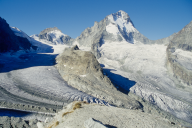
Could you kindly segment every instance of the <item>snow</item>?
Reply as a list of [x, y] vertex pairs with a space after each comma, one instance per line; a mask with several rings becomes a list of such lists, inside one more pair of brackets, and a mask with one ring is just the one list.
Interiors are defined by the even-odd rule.
[[56, 30], [46, 33], [51, 36], [53, 40], [54, 43], [57, 44], [62, 44], [63, 43], [61, 39], [62, 37], [66, 36], [68, 36], [64, 34], [58, 30]]
[[[130, 21], [127, 21], [127, 19], [125, 17], [129, 18], [129, 16], [127, 17], [125, 12], [121, 11], [119, 11], [119, 13], [117, 15], [113, 14], [109, 15], [108, 18], [111, 22], [111, 23], [115, 24], [119, 26], [121, 30], [128, 32], [126, 33], [133, 32], [139, 32], [137, 30]], [[115, 30], [114, 33], [116, 32], [115, 28], [114, 28], [110, 30]], [[109, 27], [112, 25], [108, 26]]]
[[115, 35], [119, 34], [119, 31], [117, 27], [116, 26], [116, 25], [110, 23], [110, 24], [106, 26], [106, 31]]
[[47, 33], [50, 37], [51, 35], [52, 40], [53, 38], [52, 42], [47, 40], [48, 39], [39, 39], [39, 38], [38, 34], [30, 36], [32, 37], [30, 38], [34, 38], [32, 39], [36, 40], [40, 42], [43, 42], [47, 44], [51, 44], [53, 46], [52, 44], [57, 45], [61, 45], [59, 46], [63, 45], [63, 41], [61, 39], [66, 36], [68, 35], [62, 33], [62, 32], [58, 30], [54, 30]]
[[79, 41], [75, 41], [74, 43], [73, 41], [73, 45], [75, 45], [80, 46], [78, 42]]
[[[105, 41], [99, 49], [101, 56], [98, 61], [104, 65], [104, 73], [106, 73], [111, 80], [126, 90], [127, 90], [156, 105], [162, 109], [173, 114], [177, 117], [192, 123], [191, 118], [192, 120], [191, 112], [192, 108], [191, 105], [192, 101], [191, 97], [192, 93], [190, 87], [181, 88], [177, 86], [169, 75], [165, 66], [166, 60], [166, 46], [157, 44], [151, 45], [145, 45], [140, 42], [136, 41], [132, 44], [126, 41], [118, 42], [109, 42]], [[69, 87], [63, 80], [53, 65], [52, 59], [54, 59], [56, 55], [61, 54], [63, 50], [70, 46], [64, 45], [52, 45], [48, 40], [39, 40], [38, 35], [32, 35], [34, 36], [28, 37], [33, 45], [38, 46], [38, 49], [35, 54], [29, 53], [34, 58], [29, 57], [24, 60], [20, 60], [17, 56], [26, 54], [18, 52], [14, 57], [7, 54], [1, 55], [0, 61], [5, 64], [7, 68], [11, 67], [12, 68], [11, 72], [0, 73], [0, 86], [15, 96], [24, 97], [31, 100], [45, 103], [63, 105], [62, 101], [56, 101], [29, 94], [15, 85], [13, 80], [20, 80], [23, 85], [26, 85], [31, 88], [35, 88], [39, 93], [48, 93], [50, 97], [55, 97], [64, 99], [66, 98], [75, 100], [78, 99], [87, 99], [90, 101], [95, 101], [94, 97], [88, 95], [79, 91]], [[109, 14], [108, 19], [112, 21], [106, 28], [107, 31], [116, 35], [120, 33], [116, 25], [127, 32], [137, 32], [132, 23], [127, 21], [122, 18], [125, 15], [117, 15], [114, 17]], [[192, 70], [192, 53], [178, 49], [172, 54], [177, 56], [179, 63]], [[65, 36], [65, 35], [58, 31], [53, 31], [49, 33], [57, 44], [61, 43], [60, 37]], [[16, 28], [11, 28], [16, 34], [26, 38], [26, 35]], [[90, 51], [91, 47], [84, 47], [80, 46], [80, 49], [86, 51]], [[86, 77], [86, 75], [79, 75], [82, 77]], [[77, 41], [73, 43], [79, 45]], [[35, 64], [32, 67], [31, 64]], [[29, 65], [26, 67], [23, 65]], [[7, 76], [11, 76], [11, 79]], [[4, 100], [10, 100], [9, 98]]]
[[172, 54], [174, 55], [178, 58], [177, 59], [178, 62], [189, 70], [192, 70], [192, 52], [186, 51], [180, 49], [176, 49], [176, 51]]
[[[99, 49], [100, 53], [101, 51], [102, 58], [99, 60], [105, 61], [103, 62], [108, 61], [106, 64], [116, 68], [119, 69], [122, 67], [125, 67], [129, 69], [130, 70], [134, 69], [135, 72], [140, 71], [141, 71], [146, 74], [148, 73], [152, 74], [151, 73], [155, 74], [158, 73], [158, 74], [167, 69], [164, 67], [166, 55], [166, 46], [162, 45], [143, 45], [145, 44], [137, 45], [131, 44], [125, 41], [123, 42], [114, 42], [110, 43], [106, 41]], [[113, 61], [114, 63], [110, 62]]]
[[[99, 101], [97, 102], [101, 104], [105, 104], [106, 102], [89, 95], [69, 86], [63, 79], [60, 75], [55, 67], [54, 68], [55, 62], [55, 58], [58, 54], [62, 53], [65, 48], [70, 47], [66, 45], [51, 45], [48, 41], [44, 40], [39, 40], [38, 35], [33, 35], [30, 37], [30, 41], [33, 45], [38, 46], [37, 51], [33, 52], [25, 53], [22, 51], [17, 52], [13, 55], [10, 55], [10, 53], [1, 54], [0, 59], [1, 64], [3, 64], [3, 68], [0, 67], [0, 88], [1, 86], [0, 94], [1, 92], [0, 99], [2, 101], [13, 102], [13, 100], [15, 104], [23, 104], [36, 105], [42, 107], [46, 106], [55, 109], [54, 105], [57, 105], [57, 108], [61, 108], [65, 105], [72, 101], [77, 100], [81, 100], [79, 101], [85, 100], [88, 102], [94, 102]], [[38, 118], [34, 114], [26, 118]], [[85, 77], [84, 75], [81, 77]], [[11, 98], [14, 97], [14, 99]], [[21, 117], [24, 118], [26, 117]]]
[[181, 50], [183, 49], [176, 49], [176, 50], [173, 55], [176, 54], [180, 54], [180, 55], [185, 57], [190, 58], [192, 59], [192, 52]]
[[[141, 43], [132, 44], [125, 41], [119, 42], [109, 42], [105, 41], [105, 42], [99, 49], [101, 54], [101, 58], [99, 58], [99, 62], [104, 65], [104, 72], [106, 72], [110, 79], [118, 85], [127, 90], [129, 90], [133, 93], [150, 102], [156, 105], [162, 109], [166, 111], [171, 113], [177, 117], [190, 122], [192, 117], [190, 113], [192, 108], [190, 104], [192, 103], [191, 97], [192, 93], [189, 88], [181, 88], [175, 85], [172, 78], [169, 75], [165, 66], [166, 60], [166, 45], [160, 45], [156, 44], [152, 45], [145, 45]], [[177, 57], [186, 59], [179, 59], [185, 64], [188, 62], [192, 62], [192, 54], [188, 52], [180, 50], [176, 50]], [[131, 81], [135, 81], [135, 84], [130, 84]]]
[[[46, 53], [48, 52], [50, 54], [58, 54], [62, 53], [65, 48], [69, 47], [70, 46], [63, 44], [54, 45], [52, 44], [48, 41], [43, 39], [38, 39], [40, 38], [36, 35], [33, 35], [30, 37], [34, 39], [30, 42], [34, 45], [39, 47], [37, 48], [39, 48], [37, 52], [42, 53]], [[51, 50], [54, 51], [50, 53]], [[46, 50], [50, 49], [49, 50], [49, 51]]]

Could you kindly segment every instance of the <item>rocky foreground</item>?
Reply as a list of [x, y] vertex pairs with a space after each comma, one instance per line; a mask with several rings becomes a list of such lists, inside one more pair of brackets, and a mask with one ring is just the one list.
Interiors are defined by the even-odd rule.
[[89, 104], [85, 102], [80, 102], [76, 101], [68, 105], [53, 118], [50, 122], [44, 123], [38, 122], [37, 124], [38, 128], [90, 128], [176, 128], [183, 127], [177, 122], [172, 122], [167, 119], [163, 118], [160, 116], [142, 112], [137, 110], [124, 109], [115, 107], [108, 107], [103, 105], [93, 104]]

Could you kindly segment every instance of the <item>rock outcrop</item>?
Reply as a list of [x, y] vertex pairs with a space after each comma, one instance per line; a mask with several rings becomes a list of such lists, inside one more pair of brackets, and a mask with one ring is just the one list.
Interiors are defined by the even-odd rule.
[[11, 29], [9, 25], [5, 20], [0, 17], [0, 50], [1, 54], [3, 52], [13, 51], [15, 52], [19, 50], [24, 50], [26, 51], [31, 49], [32, 48], [36, 49], [36, 47], [35, 47], [31, 44], [27, 38], [19, 37], [21, 36], [16, 36], [12, 30]]
[[63, 78], [70, 85], [79, 90], [98, 98], [105, 101], [109, 102], [109, 104], [114, 105], [120, 107], [136, 109], [140, 109], [142, 107], [141, 106], [138, 101], [137, 101], [118, 91], [117, 90], [111, 82], [109, 78], [107, 76], [103, 75], [102, 69], [95, 56], [90, 52], [86, 51], [82, 51], [76, 46], [75, 46], [71, 48], [66, 48], [63, 53], [56, 57], [56, 67]]
[[192, 86], [192, 21], [181, 30], [175, 36], [170, 42], [170, 43], [167, 48], [167, 67], [170, 73], [179, 80], [183, 83], [189, 86]]

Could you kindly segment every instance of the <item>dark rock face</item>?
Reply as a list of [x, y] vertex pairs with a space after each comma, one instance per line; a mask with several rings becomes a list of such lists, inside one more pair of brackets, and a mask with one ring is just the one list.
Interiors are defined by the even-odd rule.
[[28, 39], [17, 36], [16, 36], [9, 26], [5, 20], [0, 17], [0, 53], [5, 52], [13, 50], [14, 52], [22, 49], [25, 50], [29, 50], [32, 45], [28, 40]]
[[106, 75], [103, 75], [103, 72], [101, 67], [95, 56], [94, 56], [92, 52], [78, 50], [80, 49], [76, 46], [73, 46], [75, 47], [65, 49], [63, 53], [58, 56], [57, 55], [56, 62], [57, 62], [56, 67], [63, 78], [64, 80], [68, 82], [68, 84], [79, 90], [91, 95], [95, 97], [108, 102], [109, 103], [119, 107], [127, 108], [138, 109], [142, 108], [139, 103], [139, 102], [118, 91], [117, 90]]
[[10, 50], [14, 50], [15, 51], [19, 50], [19, 45], [17, 44], [18, 42], [17, 38], [14, 34], [12, 30], [11, 30], [9, 26], [4, 19], [0, 18], [0, 52], [6, 52]]
[[185, 51], [192, 52], [192, 21], [187, 25], [180, 31], [176, 34], [169, 44], [167, 48], [167, 67], [170, 73], [175, 77], [181, 81], [181, 82], [190, 86], [192, 86], [192, 61], [189, 59], [192, 59], [187, 57], [187, 56], [180, 55], [175, 51], [179, 49]]

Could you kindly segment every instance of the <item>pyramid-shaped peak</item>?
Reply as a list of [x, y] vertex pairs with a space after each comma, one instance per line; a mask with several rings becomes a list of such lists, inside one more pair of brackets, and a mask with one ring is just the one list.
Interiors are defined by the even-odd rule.
[[113, 13], [111, 14], [106, 17], [110, 20], [108, 21], [115, 22], [119, 25], [121, 26], [123, 26], [119, 24], [125, 24], [123, 23], [128, 24], [129, 24], [134, 27], [134, 25], [129, 16], [125, 11], [121, 10], [117, 11], [119, 12]]
[[107, 17], [109, 18], [107, 19], [111, 19], [109, 20], [113, 19], [115, 21], [119, 19], [123, 20], [122, 21], [127, 23], [130, 22], [133, 24], [129, 16], [125, 11], [121, 10], [117, 11], [119, 12], [113, 13]]

